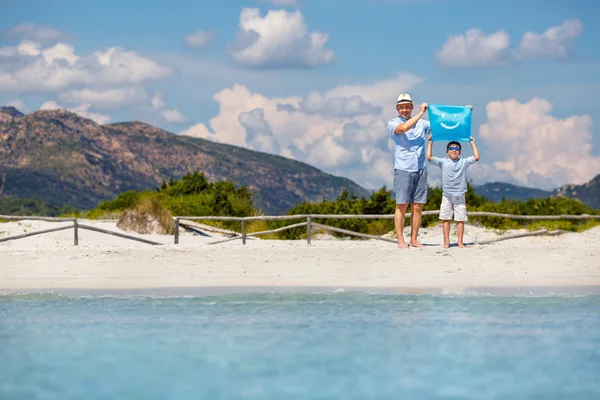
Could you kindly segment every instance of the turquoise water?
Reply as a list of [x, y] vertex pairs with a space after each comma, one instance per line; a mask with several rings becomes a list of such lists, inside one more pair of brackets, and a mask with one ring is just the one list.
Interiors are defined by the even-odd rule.
[[112, 297], [72, 298], [53, 295], [0, 295], [0, 399], [458, 399], [600, 399], [600, 296], [566, 297], [454, 297], [339, 293], [335, 294], [257, 294], [212, 296], [191, 298]]

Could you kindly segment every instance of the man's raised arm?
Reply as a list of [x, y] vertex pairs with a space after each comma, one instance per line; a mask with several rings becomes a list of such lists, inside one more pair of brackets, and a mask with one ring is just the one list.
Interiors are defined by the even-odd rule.
[[400, 134], [404, 133], [413, 128], [420, 118], [424, 115], [427, 110], [428, 103], [421, 103], [420, 110], [417, 114], [401, 124], [397, 125], [394, 130], [394, 134]]

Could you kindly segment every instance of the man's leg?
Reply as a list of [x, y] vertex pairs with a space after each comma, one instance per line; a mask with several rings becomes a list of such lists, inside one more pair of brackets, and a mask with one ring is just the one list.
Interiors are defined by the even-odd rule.
[[394, 189], [396, 200], [396, 205], [394, 217], [395, 229], [397, 235], [398, 247], [401, 248], [408, 248], [403, 236], [403, 232], [405, 223], [405, 215], [408, 205], [411, 201], [411, 193], [412, 189], [411, 185], [410, 172], [399, 170], [394, 170]]
[[411, 209], [411, 239], [410, 243], [411, 247], [422, 247], [424, 246], [417, 241], [418, 233], [421, 223], [421, 218], [423, 205], [427, 203], [428, 190], [427, 173], [427, 168], [424, 168], [418, 172], [418, 177], [414, 187], [414, 194]]
[[403, 236], [403, 232], [405, 223], [405, 215], [408, 205], [409, 204], [396, 204], [394, 219], [395, 226], [395, 230], [397, 235], [398, 247], [401, 248], [409, 248], [405, 241]]
[[450, 221], [448, 220], [444, 220], [443, 223], [443, 230], [444, 242], [442, 247], [444, 248], [448, 248], [450, 243], [449, 241], [450, 225]]
[[458, 245], [459, 247], [464, 248], [465, 246], [463, 242], [464, 230], [464, 222], [460, 221], [457, 221], [457, 225], [458, 241]]
[[423, 204], [419, 203], [412, 203], [411, 208], [411, 234], [410, 247], [422, 247], [424, 246], [417, 241], [419, 228], [421, 224], [421, 220]]

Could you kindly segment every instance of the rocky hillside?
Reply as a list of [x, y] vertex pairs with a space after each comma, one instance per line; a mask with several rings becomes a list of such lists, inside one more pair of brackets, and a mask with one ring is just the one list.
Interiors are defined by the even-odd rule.
[[556, 190], [558, 196], [562, 196], [579, 200], [591, 207], [596, 209], [600, 209], [600, 174], [587, 183], [580, 185], [566, 185]]
[[24, 198], [36, 197], [56, 205], [70, 205], [79, 209], [93, 208], [101, 201], [114, 198], [118, 193], [129, 190], [155, 189], [163, 181], [172, 177], [176, 179], [193, 170], [201, 170], [210, 181], [227, 179], [248, 187], [254, 194], [256, 207], [269, 214], [281, 214], [295, 204], [304, 201], [317, 201], [336, 198], [345, 189], [361, 196], [369, 196], [369, 192], [350, 180], [330, 175], [304, 163], [281, 157], [201, 139], [177, 135], [140, 122], [100, 125], [66, 110], [37, 111], [25, 116], [12, 107], [1, 107], [0, 112], [0, 195]]
[[477, 195], [483, 196], [493, 202], [498, 202], [504, 199], [509, 200], [526, 201], [530, 199], [552, 197], [555, 193], [552, 191], [547, 191], [539, 189], [519, 186], [512, 184], [501, 182], [490, 182], [476, 187], [474, 188]]
[[24, 116], [24, 114], [19, 111], [15, 108], [11, 106], [7, 107], [4, 106], [0, 107], [0, 121], [4, 119], [5, 120], [9, 120], [14, 117], [19, 118]]

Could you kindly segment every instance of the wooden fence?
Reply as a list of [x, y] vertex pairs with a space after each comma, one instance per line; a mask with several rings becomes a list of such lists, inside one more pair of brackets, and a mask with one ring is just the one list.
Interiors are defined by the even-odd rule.
[[18, 221], [21, 220], [36, 220], [58, 222], [71, 222], [71, 224], [65, 226], [37, 231], [30, 232], [18, 235], [0, 238], [0, 243], [32, 236], [50, 233], [64, 230], [73, 229], [74, 231], [74, 236], [73, 238], [75, 247], [79, 244], [79, 229], [88, 230], [110, 235], [154, 245], [162, 245], [160, 243], [133, 236], [78, 223], [77, 218], [62, 218], [50, 217], [28, 216], [12, 216], [0, 215], [0, 220]]
[[[389, 238], [352, 231], [313, 222], [312, 219], [394, 219], [394, 214], [359, 215], [353, 214], [294, 214], [296, 215], [274, 216], [232, 217], [221, 216], [183, 217], [174, 217], [174, 243], [178, 245], [180, 227], [189, 228], [187, 221], [241, 221], [241, 233], [229, 238], [207, 243], [211, 244], [217, 244], [240, 239], [245, 246], [247, 238], [269, 234], [306, 226], [307, 241], [310, 245], [313, 228], [359, 237], [384, 241], [397, 244], [397, 241]], [[469, 216], [475, 217], [479, 216], [531, 220], [594, 219], [600, 219], [600, 215], [591, 215], [587, 214], [577, 215], [517, 215], [488, 212], [475, 212], [468, 212]], [[253, 221], [296, 220], [303, 219], [307, 221], [285, 226], [280, 228], [250, 233], [246, 233], [246, 221]], [[526, 233], [507, 236], [492, 240], [477, 242], [483, 244], [520, 237], [548, 234], [553, 235], [564, 233], [564, 231], [556, 230], [550, 231], [544, 229]], [[422, 216], [433, 215], [439, 215], [439, 210], [422, 211]], [[410, 218], [411, 213], [406, 213], [406, 218]]]
[[[298, 214], [296, 215], [240, 217], [216, 216], [204, 216], [174, 217], [174, 244], [179, 244], [180, 227], [197, 232], [202, 234], [202, 229], [196, 229], [190, 221], [241, 221], [241, 232], [229, 231], [214, 227], [207, 228], [216, 232], [229, 234], [229, 238], [207, 243], [212, 245], [241, 239], [242, 244], [246, 244], [247, 239], [283, 231], [295, 228], [306, 227], [307, 243], [311, 245], [312, 229], [320, 229], [368, 239], [374, 239], [394, 243], [398, 243], [394, 239], [347, 230], [314, 222], [313, 219], [394, 219], [394, 214], [377, 215], [335, 214]], [[74, 229], [74, 246], [79, 245], [79, 229], [88, 230], [136, 241], [152, 245], [162, 245], [160, 243], [137, 237], [78, 223], [78, 218], [67, 218], [28, 216], [14, 216], [0, 215], [0, 220], [18, 221], [23, 220], [36, 220], [58, 222], [70, 222], [69, 225], [0, 238], [0, 243], [13, 240], [70, 229]], [[517, 215], [486, 212], [469, 212], [468, 216], [475, 217], [479, 216], [531, 220], [600, 219], [600, 215]], [[286, 221], [299, 219], [305, 221], [270, 230], [250, 233], [246, 233], [246, 221]], [[520, 237], [540, 235], [556, 235], [564, 232], [559, 230], [550, 231], [544, 229], [525, 233], [505, 236], [491, 240], [477, 242], [481, 244], [488, 243]], [[423, 216], [439, 214], [439, 210], [422, 211]], [[410, 217], [412, 213], [406, 213], [406, 218]], [[117, 220], [108, 220], [115, 223]]]

